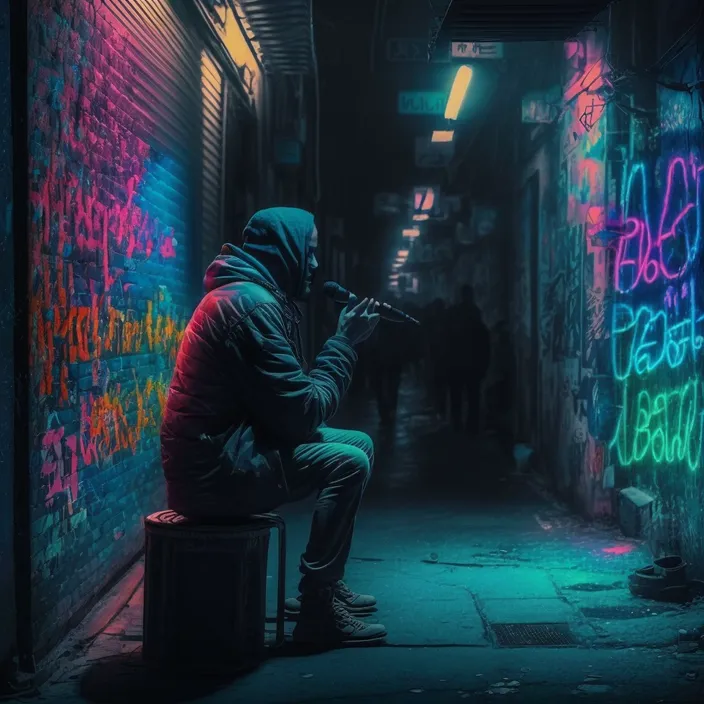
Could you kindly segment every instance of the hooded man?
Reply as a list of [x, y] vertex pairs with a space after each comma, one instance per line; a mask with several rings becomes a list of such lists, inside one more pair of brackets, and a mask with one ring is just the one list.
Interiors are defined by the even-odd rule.
[[385, 627], [353, 618], [375, 610], [375, 597], [353, 593], [342, 581], [358, 508], [373, 464], [373, 443], [365, 433], [327, 428], [325, 424], [335, 414], [352, 378], [357, 356], [354, 347], [371, 335], [379, 319], [374, 300], [351, 301], [341, 313], [336, 334], [327, 340], [309, 372], [305, 372], [298, 326], [301, 312], [293, 300], [308, 297], [316, 268], [317, 231], [312, 214], [295, 208], [272, 208], [256, 212], [245, 228], [242, 248], [227, 243], [205, 273], [205, 295], [188, 323], [177, 357], [161, 430], [162, 463], [167, 481], [168, 507], [188, 517], [202, 520], [243, 516], [270, 511], [285, 503], [318, 491], [309, 541], [301, 560], [300, 597], [287, 600], [287, 608], [299, 616], [293, 639], [314, 646], [332, 646], [382, 640], [386, 634]]

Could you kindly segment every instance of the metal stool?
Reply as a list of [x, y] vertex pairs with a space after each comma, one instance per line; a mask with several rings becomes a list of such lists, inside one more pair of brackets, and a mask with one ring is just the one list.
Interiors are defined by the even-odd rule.
[[265, 514], [218, 522], [195, 522], [169, 509], [152, 514], [145, 519], [145, 562], [143, 656], [146, 663], [153, 666], [177, 666], [197, 669], [238, 671], [255, 667], [264, 659], [267, 645], [265, 641], [267, 570], [268, 551], [272, 527], [278, 529], [279, 549], [275, 648], [284, 643], [286, 535], [284, 521], [277, 514]]

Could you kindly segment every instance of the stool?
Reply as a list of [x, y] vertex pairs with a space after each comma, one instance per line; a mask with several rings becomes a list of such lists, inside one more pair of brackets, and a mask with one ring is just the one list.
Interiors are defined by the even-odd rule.
[[197, 522], [170, 510], [163, 510], [145, 518], [145, 565], [143, 643], [143, 659], [151, 666], [176, 666], [197, 669], [239, 671], [256, 667], [265, 657], [266, 594], [268, 550], [272, 527], [278, 530], [279, 549], [275, 648], [284, 643], [286, 537], [284, 520], [276, 514], [264, 514], [218, 522]]

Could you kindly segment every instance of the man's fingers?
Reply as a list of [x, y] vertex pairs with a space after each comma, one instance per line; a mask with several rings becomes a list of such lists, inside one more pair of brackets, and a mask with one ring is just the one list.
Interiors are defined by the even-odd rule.
[[352, 310], [354, 311], [352, 312], [359, 312], [359, 313], [363, 312], [367, 306], [369, 298], [365, 298], [357, 304]]

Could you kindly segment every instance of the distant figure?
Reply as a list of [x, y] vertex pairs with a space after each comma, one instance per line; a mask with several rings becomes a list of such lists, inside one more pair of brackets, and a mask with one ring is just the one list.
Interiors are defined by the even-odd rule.
[[404, 364], [407, 359], [405, 345], [406, 338], [404, 325], [388, 322], [378, 327], [371, 341], [368, 358], [368, 368], [373, 390], [375, 394], [379, 416], [382, 425], [386, 426], [393, 425], [396, 419], [399, 391]]
[[439, 418], [444, 420], [447, 410], [447, 399], [449, 384], [449, 379], [447, 363], [448, 359], [448, 347], [446, 338], [447, 312], [444, 300], [437, 298], [426, 309], [426, 318], [423, 324], [425, 339], [427, 370], [427, 376], [433, 408]]
[[494, 380], [491, 386], [487, 391], [489, 426], [497, 435], [500, 448], [510, 464], [514, 464], [513, 412], [515, 393], [515, 362], [512, 342], [508, 326], [505, 321], [501, 321], [494, 326], [492, 346], [492, 359], [494, 367]]
[[[489, 332], [482, 319], [481, 313], [474, 300], [474, 295], [471, 286], [466, 285], [461, 288], [460, 302], [449, 310], [446, 341], [447, 345], [451, 416], [454, 429], [459, 432], [464, 428], [469, 435], [476, 435], [479, 431], [482, 383], [489, 367], [491, 348]], [[466, 401], [467, 408], [466, 419], [463, 423], [463, 407]]]
[[[415, 383], [422, 383], [423, 351], [423, 337], [424, 333], [422, 326], [410, 325], [403, 325], [403, 332], [405, 339], [405, 357], [407, 361], [410, 376]], [[412, 317], [420, 319], [422, 314], [420, 306], [410, 302], [404, 305], [404, 311]]]

